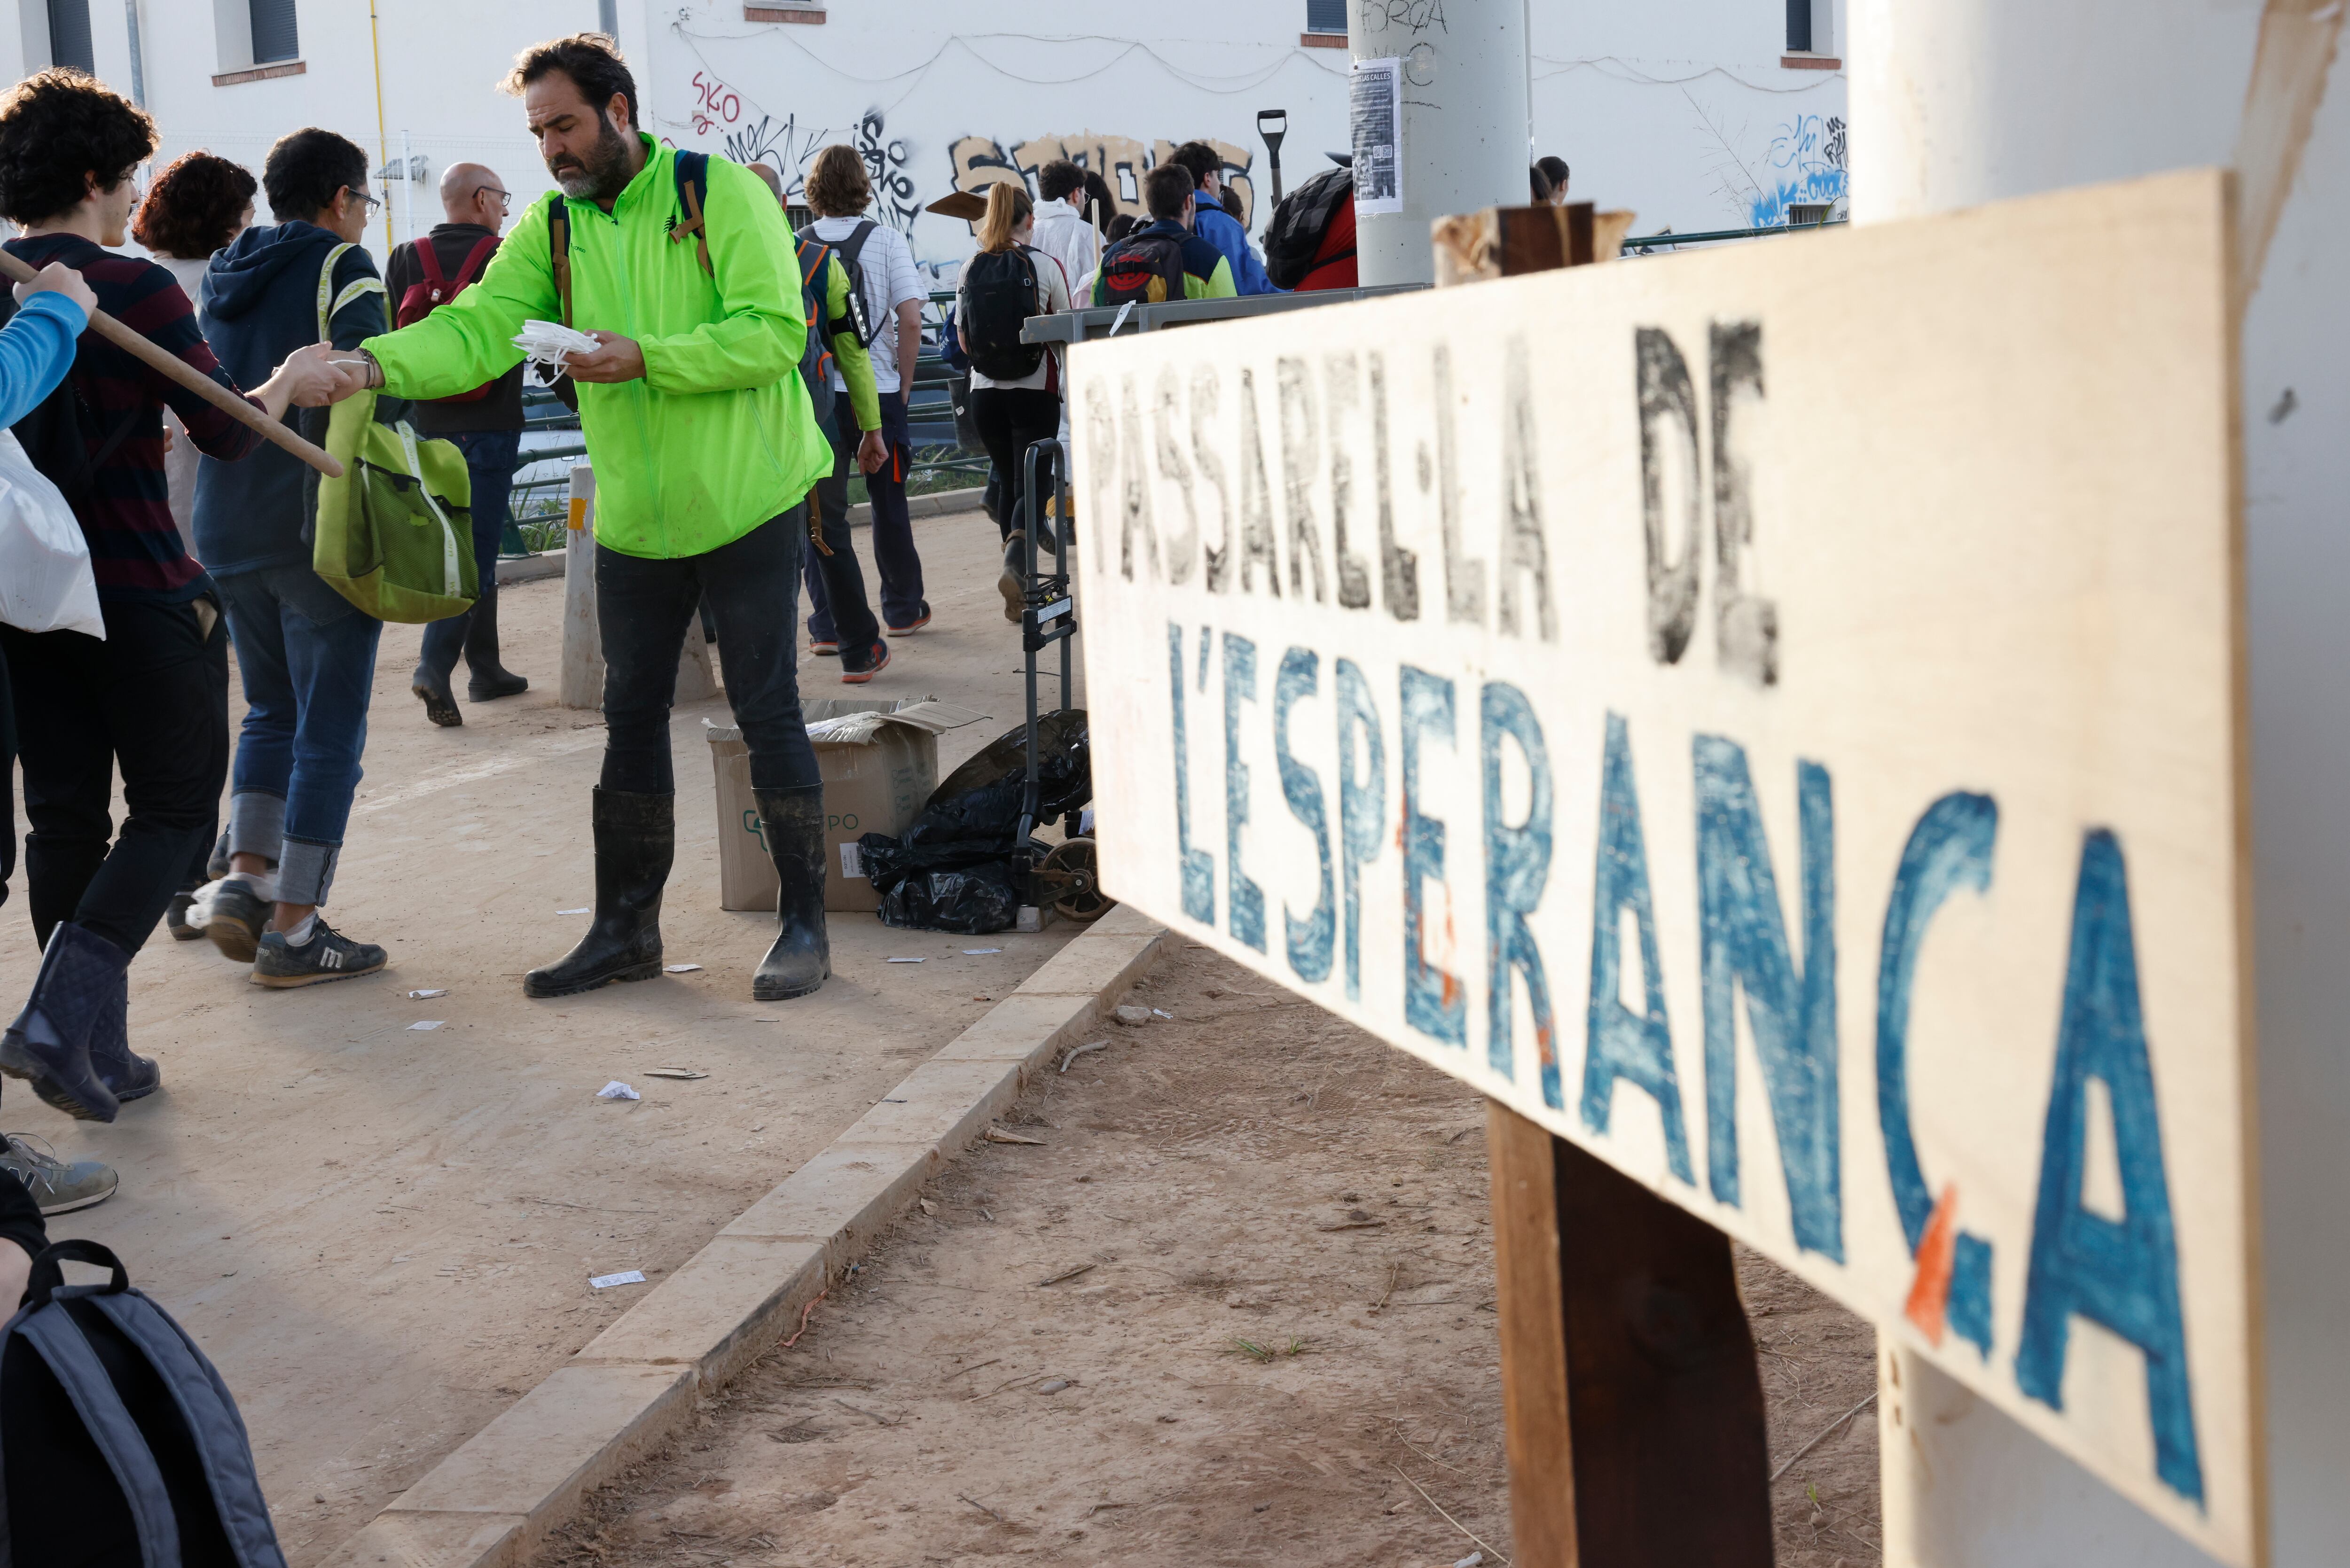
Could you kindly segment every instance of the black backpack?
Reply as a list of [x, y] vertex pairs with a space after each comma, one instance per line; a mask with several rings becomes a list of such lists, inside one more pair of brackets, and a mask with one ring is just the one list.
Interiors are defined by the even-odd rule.
[[[1293, 289], [1317, 265], [1316, 255], [1340, 205], [1352, 195], [1352, 170], [1339, 166], [1319, 174], [1288, 193], [1275, 208], [1263, 238], [1266, 275], [1278, 288]], [[1335, 262], [1356, 254], [1352, 247], [1323, 261]]]
[[1038, 279], [1035, 265], [1025, 247], [1015, 246], [1002, 252], [980, 252], [965, 262], [961, 277], [964, 313], [958, 324], [959, 339], [973, 369], [994, 381], [1017, 380], [1035, 373], [1045, 359], [1045, 347], [1023, 342], [1021, 335], [1026, 318], [1040, 312]]
[[[80, 389], [78, 369], [70, 370], [58, 385], [11, 428], [36, 470], [55, 483], [77, 514], [83, 513], [91, 497], [96, 472], [131, 433], [143, 411], [136, 407], [124, 414], [93, 451], [86, 432], [99, 428], [99, 415]], [[12, 291], [0, 287], [0, 327], [12, 318], [18, 308]]]
[[[33, 1262], [26, 1302], [0, 1332], [0, 1467], [5, 1469], [0, 1507], [0, 1559], [21, 1564], [140, 1561], [193, 1568], [285, 1568], [234, 1399], [207, 1358], [172, 1318], [130, 1284], [115, 1254], [93, 1241], [65, 1241], [47, 1247]], [[64, 1286], [59, 1261], [68, 1259], [110, 1268], [107, 1284]]]
[[[879, 225], [871, 220], [859, 220], [848, 236], [837, 242], [814, 241], [830, 247], [849, 278], [851, 309], [861, 347], [869, 348], [884, 324], [883, 318], [868, 316], [869, 303], [859, 257], [864, 245]], [[810, 227], [795, 236], [804, 244], [816, 239]]]
[[1121, 306], [1128, 303], [1155, 304], [1185, 299], [1187, 293], [1182, 239], [1172, 235], [1146, 233], [1132, 234], [1110, 247], [1099, 262], [1092, 303], [1097, 306]]

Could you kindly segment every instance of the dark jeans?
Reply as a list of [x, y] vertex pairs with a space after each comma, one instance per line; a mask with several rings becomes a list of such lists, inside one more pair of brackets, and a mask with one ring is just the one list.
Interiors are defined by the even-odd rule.
[[285, 566], [222, 577], [247, 710], [236, 750], [231, 806], [231, 849], [278, 862], [278, 898], [293, 904], [325, 904], [361, 769], [375, 661], [382, 624], [345, 599], [307, 566]]
[[[56, 924], [70, 919], [132, 953], [142, 946], [182, 883], [196, 846], [212, 833], [227, 760], [227, 638], [216, 617], [207, 637], [195, 605], [103, 600], [105, 640], [68, 630], [36, 635], [0, 626], [20, 751], [28, 831], [25, 857], [28, 900], [36, 937], [45, 947]], [[120, 765], [127, 814], [117, 834], [110, 813], [114, 770]]]
[[[479, 600], [487, 601], [496, 591], [496, 564], [518, 457], [519, 431], [453, 432], [445, 436], [464, 452], [471, 480], [471, 513]], [[429, 623], [423, 631], [420, 669], [444, 682], [455, 667], [473, 617], [472, 610]]]
[[[920, 561], [913, 539], [905, 486], [911, 451], [903, 393], [879, 393], [888, 459], [877, 472], [864, 476], [870, 502], [870, 545], [880, 585], [881, 615], [884, 625], [894, 628], [914, 625], [927, 613]], [[831, 439], [836, 455], [833, 473], [816, 487], [816, 501], [827, 517], [847, 518], [848, 477], [855, 472], [855, 454], [861, 436], [845, 396], [837, 400]], [[837, 640], [823, 574], [812, 559], [805, 575], [810, 607], [807, 626], [811, 639], [821, 641]]]
[[796, 617], [805, 509], [797, 505], [727, 545], [697, 556], [660, 559], [627, 556], [598, 544], [596, 550], [597, 611], [606, 671], [603, 704], [608, 737], [599, 784], [607, 790], [661, 794], [674, 790], [669, 725], [679, 661], [690, 618], [699, 603], [717, 626], [724, 689], [748, 747], [753, 787], [763, 791], [821, 786], [820, 773], [803, 722], [796, 683]]
[[[1025, 452], [1034, 441], [1058, 437], [1062, 401], [1059, 394], [1033, 389], [974, 388], [972, 394], [972, 412], [998, 478], [995, 517], [1003, 535], [1024, 525], [1020, 505], [1026, 479]], [[1049, 479], [1049, 464], [1042, 476]]]

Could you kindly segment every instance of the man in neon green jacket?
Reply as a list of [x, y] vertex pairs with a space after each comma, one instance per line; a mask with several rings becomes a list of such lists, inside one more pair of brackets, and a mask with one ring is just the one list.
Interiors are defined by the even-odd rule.
[[[593, 806], [597, 900], [590, 931], [567, 957], [525, 977], [526, 994], [556, 997], [661, 972], [658, 913], [673, 852], [673, 787], [668, 722], [681, 647], [697, 604], [710, 609], [724, 656], [727, 693], [745, 738], [764, 840], [780, 873], [779, 934], [753, 980], [756, 1000], [782, 1000], [815, 992], [830, 971], [824, 916], [825, 845], [820, 774], [799, 713], [795, 647], [806, 494], [833, 462], [797, 369], [806, 334], [794, 245], [772, 195], [746, 169], [709, 159], [706, 198], [679, 185], [672, 152], [639, 132], [634, 78], [607, 38], [587, 33], [525, 50], [508, 79], [563, 197], [544, 196], [521, 217], [479, 281], [419, 323], [366, 342], [354, 381], [414, 399], [449, 395], [497, 377], [521, 358], [511, 340], [527, 319], [568, 319], [600, 345], [568, 360], [598, 483], [596, 576], [608, 741]], [[851, 334], [835, 340], [858, 417], [878, 458], [879, 416], [868, 363]]]

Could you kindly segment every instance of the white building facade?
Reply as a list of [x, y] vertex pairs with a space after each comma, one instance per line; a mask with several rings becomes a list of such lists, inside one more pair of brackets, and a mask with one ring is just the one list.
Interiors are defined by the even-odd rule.
[[[1259, 110], [1287, 111], [1281, 165], [1286, 189], [1330, 165], [1324, 153], [1347, 148], [1347, 5], [1373, 6], [1419, 30], [1445, 28], [1444, 0], [1207, 0], [1155, 14], [1147, 34], [1129, 14], [1058, 0], [981, 7], [936, 0], [0, 0], [0, 70], [7, 80], [51, 63], [82, 65], [145, 104], [164, 134], [160, 161], [201, 146], [257, 168], [276, 136], [311, 123], [351, 136], [389, 172], [408, 158], [415, 181], [385, 181], [384, 244], [438, 222], [438, 172], [460, 159], [489, 163], [524, 200], [548, 186], [515, 102], [494, 89], [515, 53], [532, 41], [589, 27], [614, 30], [636, 73], [648, 130], [671, 143], [774, 164], [794, 183], [817, 148], [840, 140], [858, 145], [874, 171], [880, 215], [906, 231], [924, 263], [951, 269], [972, 247], [969, 225], [923, 212], [939, 196], [1032, 173], [1055, 155], [1101, 169], [1125, 200], [1137, 201], [1139, 175], [1186, 139], [1218, 143], [1259, 234], [1271, 209], [1267, 149], [1256, 132]], [[1638, 213], [1635, 233], [1716, 231], [1779, 224], [1794, 203], [1837, 205], [1846, 196], [1845, 81], [1839, 53], [1845, 0], [1707, 0], [1633, 7], [1555, 0], [1531, 5], [1532, 148], [1570, 162], [1573, 196]]]

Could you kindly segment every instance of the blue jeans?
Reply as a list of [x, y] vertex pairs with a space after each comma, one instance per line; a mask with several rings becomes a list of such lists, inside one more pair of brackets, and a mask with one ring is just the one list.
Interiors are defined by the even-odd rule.
[[238, 741], [232, 778], [231, 852], [257, 855], [278, 863], [278, 899], [292, 904], [325, 904], [359, 781], [381, 622], [356, 608], [307, 566], [284, 566], [216, 578], [225, 602], [247, 707]]
[[[881, 620], [886, 627], [901, 628], [918, 623], [927, 612], [921, 564], [912, 535], [905, 483], [911, 452], [904, 395], [900, 392], [879, 393], [889, 460], [866, 480], [872, 518], [868, 538], [880, 586]], [[847, 549], [848, 572], [858, 577], [858, 608], [865, 608], [862, 583], [846, 525], [848, 478], [856, 472], [855, 456], [861, 436], [846, 393], [837, 396], [831, 439], [836, 457], [832, 475], [818, 482], [816, 495], [827, 523], [826, 537], [832, 542], [831, 522], [841, 524], [837, 550]], [[812, 550], [804, 576], [811, 607], [807, 623], [812, 639], [836, 641], [836, 623], [831, 611], [828, 577]]]
[[[518, 464], [519, 431], [454, 432], [445, 437], [465, 454], [471, 483], [471, 515], [480, 601], [494, 595], [496, 565], [514, 476]], [[420, 673], [430, 672], [437, 683], [447, 680], [463, 647], [473, 613], [470, 610], [427, 624], [422, 635]]]

